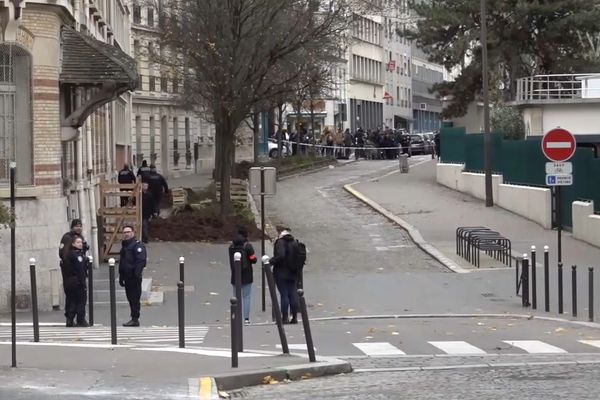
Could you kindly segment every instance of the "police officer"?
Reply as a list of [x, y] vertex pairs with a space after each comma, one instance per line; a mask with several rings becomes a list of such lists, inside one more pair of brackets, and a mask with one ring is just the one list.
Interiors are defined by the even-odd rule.
[[139, 169], [138, 168], [137, 176], [141, 176], [142, 182], [147, 182], [150, 172], [151, 171], [149, 166], [148, 165], [146, 160], [143, 160], [141, 165]]
[[84, 254], [90, 249], [82, 234], [82, 221], [79, 219], [73, 219], [70, 226], [71, 230], [65, 233], [62, 238], [59, 247], [59, 256], [61, 265], [64, 258], [64, 254], [66, 250], [71, 248], [71, 244], [76, 237], [82, 237], [83, 246], [82, 251], [83, 249]]
[[[133, 173], [129, 167], [129, 164], [125, 163], [123, 168], [118, 174], [118, 184], [131, 184], [136, 182], [136, 177]], [[129, 199], [126, 197], [121, 197], [121, 207], [125, 207], [128, 203]], [[127, 189], [122, 189], [123, 192]]]
[[140, 326], [139, 322], [140, 310], [140, 301], [142, 290], [142, 274], [146, 264], [146, 260], [147, 256], [144, 244], [136, 240], [134, 228], [130, 225], [125, 225], [122, 230], [123, 234], [122, 247], [120, 251], [119, 270], [119, 282], [122, 287], [125, 287], [126, 295], [130, 305], [131, 313], [131, 320], [123, 324], [123, 326], [130, 327], [135, 327]]
[[65, 304], [66, 327], [73, 327], [75, 316], [77, 319], [76, 327], [88, 327], [89, 325], [85, 319], [87, 294], [86, 282], [87, 272], [87, 260], [83, 248], [83, 240], [80, 236], [76, 236], [67, 248], [63, 249], [63, 261], [61, 265], [61, 271], [63, 279], [63, 287], [66, 295]]

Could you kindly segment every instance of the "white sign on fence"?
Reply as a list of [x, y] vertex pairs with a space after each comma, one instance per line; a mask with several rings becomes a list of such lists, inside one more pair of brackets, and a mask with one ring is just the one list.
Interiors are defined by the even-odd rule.
[[[249, 184], [250, 194], [255, 195], [276, 195], [276, 168], [272, 167], [251, 167], [249, 173]], [[265, 191], [261, 192], [261, 177], [264, 177], [264, 190]]]
[[573, 184], [573, 175], [569, 174], [547, 174], [546, 177], [546, 185], [549, 186], [569, 186]]
[[551, 175], [560, 174], [572, 174], [573, 170], [572, 163], [570, 162], [547, 162], [545, 165], [545, 170], [546, 174], [553, 174]]

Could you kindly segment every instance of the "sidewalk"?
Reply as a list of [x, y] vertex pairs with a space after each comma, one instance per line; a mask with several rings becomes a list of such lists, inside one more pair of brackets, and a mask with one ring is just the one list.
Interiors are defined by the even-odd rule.
[[[475, 267], [455, 254], [455, 229], [460, 226], [485, 226], [500, 233], [512, 241], [513, 252], [521, 254], [529, 253], [532, 245], [536, 245], [538, 252], [538, 266], [542, 258], [544, 244], [550, 246], [550, 262], [553, 267], [557, 262], [557, 231], [546, 230], [535, 223], [499, 207], [487, 208], [483, 201], [450, 189], [438, 184], [435, 177], [435, 161], [431, 161], [412, 167], [409, 174], [395, 173], [374, 181], [362, 182], [351, 187], [391, 212], [417, 229], [424, 239], [461, 267], [471, 269]], [[600, 261], [600, 249], [573, 238], [569, 232], [563, 232], [562, 242], [564, 266], [577, 265], [582, 269], [589, 266], [597, 266]]]

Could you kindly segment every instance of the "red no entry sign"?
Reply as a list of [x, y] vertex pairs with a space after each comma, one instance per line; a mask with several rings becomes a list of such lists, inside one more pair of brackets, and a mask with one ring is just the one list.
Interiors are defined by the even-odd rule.
[[555, 128], [545, 134], [542, 140], [542, 150], [545, 156], [550, 160], [556, 162], [563, 162], [569, 160], [574, 155], [576, 148], [576, 142], [574, 136], [567, 130], [560, 128]]

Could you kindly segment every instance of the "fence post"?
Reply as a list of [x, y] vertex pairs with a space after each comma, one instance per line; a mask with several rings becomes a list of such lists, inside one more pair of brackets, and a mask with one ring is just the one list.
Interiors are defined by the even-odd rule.
[[299, 297], [303, 326], [304, 329], [308, 353], [310, 362], [316, 362], [316, 358], [315, 353], [313, 340], [307, 310], [306, 301], [304, 297], [304, 293], [303, 289], [298, 289], [297, 292]]
[[116, 302], [115, 279], [115, 258], [110, 258], [108, 262], [109, 264], [109, 276], [110, 298], [110, 309], [111, 331], [111, 344], [116, 345], [117, 343], [117, 338], [116, 315]]
[[532, 309], [537, 309], [537, 293], [536, 270], [536, 246], [532, 244], [531, 249], [531, 286], [532, 294], [531, 292], [532, 300]]
[[528, 307], [531, 305], [529, 301], [529, 262], [527, 254], [523, 254], [522, 271], [522, 307]]
[[178, 303], [178, 317], [179, 339], [179, 348], [185, 348], [185, 315], [184, 292], [184, 284], [182, 280], [177, 283]]
[[545, 311], [548, 312], [550, 311], [550, 305], [549, 282], [549, 246], [545, 245], [544, 248], [544, 279], [545, 301]]
[[232, 368], [238, 368], [238, 351], [237, 347], [238, 343], [237, 334], [237, 317], [238, 319], [237, 312], [238, 312], [237, 299], [234, 297], [230, 299], [230, 312], [231, 334], [231, 352]]
[[563, 313], [563, 266], [562, 262], [559, 262], [558, 265], [558, 313], [561, 314]]
[[33, 326], [34, 342], [39, 342], [39, 325], [38, 306], [37, 293], [36, 270], [36, 262], [35, 258], [29, 258], [30, 270], [31, 296], [31, 302], [33, 322]]
[[273, 313], [274, 313], [282, 348], [283, 354], [289, 354], [289, 349], [283, 325], [281, 313], [275, 287], [275, 283], [272, 271], [271, 270], [269, 261], [270, 259], [268, 255], [264, 255], [262, 258], [264, 269], [268, 284], [270, 296], [271, 297]]
[[521, 279], [519, 272], [519, 262], [522, 260], [518, 259], [517, 259], [515, 263], [516, 281], [516, 295], [518, 296], [520, 288], [520, 277]]
[[94, 311], [93, 280], [93, 257], [88, 255], [88, 307], [89, 325], [92, 326], [94, 325]]
[[236, 326], [238, 330], [238, 351], [243, 353], [243, 318], [242, 305], [243, 301], [242, 294], [242, 276], [241, 271], [242, 265], [241, 261], [242, 255], [239, 251], [234, 254], [234, 270], [235, 292], [235, 296], [237, 300], [237, 306], [238, 308], [237, 313]]
[[577, 273], [576, 271], [577, 267], [576, 265], [572, 265], [572, 313], [573, 317], [577, 317]]

